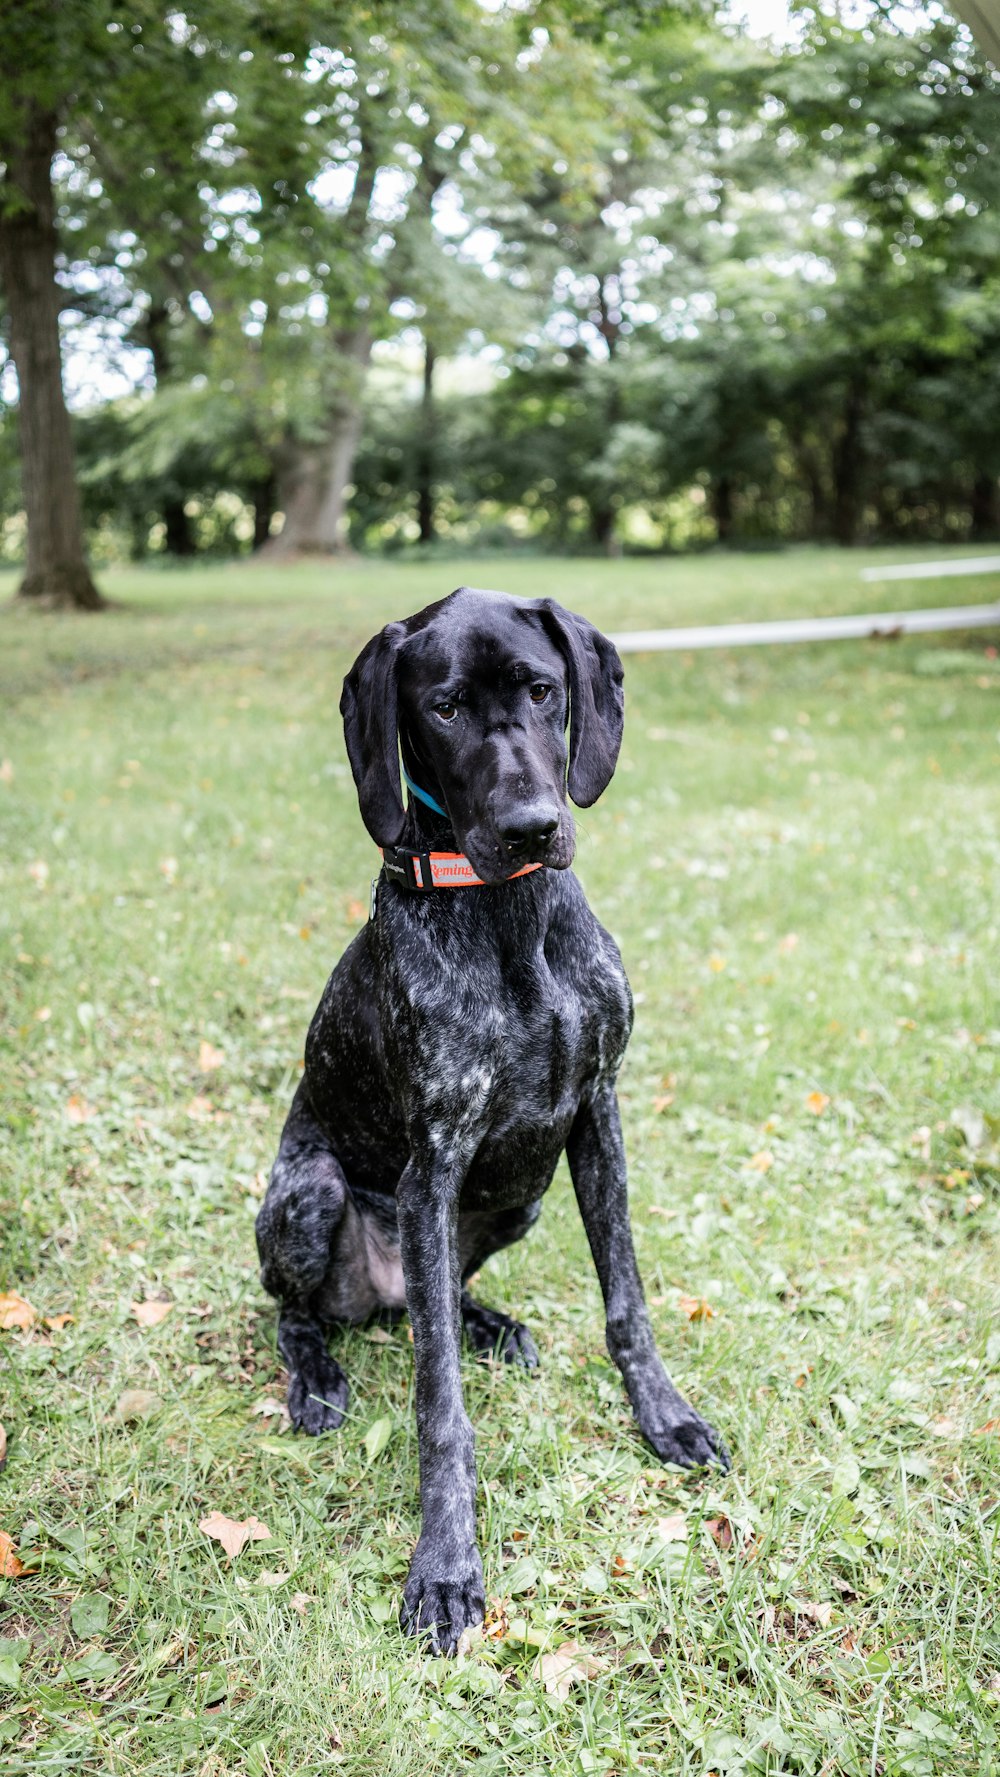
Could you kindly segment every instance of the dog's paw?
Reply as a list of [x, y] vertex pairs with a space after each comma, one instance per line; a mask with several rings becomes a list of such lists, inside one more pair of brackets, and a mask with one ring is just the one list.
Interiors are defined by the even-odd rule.
[[715, 1465], [726, 1471], [731, 1467], [731, 1460], [725, 1445], [713, 1427], [688, 1406], [683, 1417], [654, 1425], [640, 1424], [643, 1435], [661, 1460], [687, 1468], [705, 1467]]
[[426, 1641], [434, 1654], [454, 1655], [463, 1631], [481, 1624], [484, 1612], [484, 1589], [481, 1565], [477, 1551], [473, 1549], [468, 1560], [462, 1563], [462, 1570], [453, 1577], [432, 1577], [433, 1558], [422, 1558], [419, 1545], [405, 1586], [400, 1613], [400, 1624], [404, 1632]]
[[287, 1409], [294, 1427], [312, 1436], [336, 1429], [341, 1425], [347, 1409], [349, 1390], [347, 1379], [339, 1366], [332, 1362], [319, 1376], [293, 1373], [290, 1378], [287, 1397]]
[[539, 1356], [530, 1332], [523, 1324], [501, 1312], [487, 1307], [466, 1296], [462, 1303], [462, 1317], [465, 1334], [470, 1347], [477, 1356], [486, 1359], [498, 1357], [505, 1362], [532, 1369], [538, 1366]]

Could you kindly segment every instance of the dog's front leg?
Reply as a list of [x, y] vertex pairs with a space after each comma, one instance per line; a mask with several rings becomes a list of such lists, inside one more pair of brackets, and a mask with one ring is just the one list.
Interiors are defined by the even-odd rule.
[[605, 1300], [607, 1347], [621, 1373], [641, 1432], [662, 1460], [698, 1467], [715, 1461], [728, 1468], [729, 1458], [715, 1430], [688, 1403], [673, 1384], [656, 1349], [635, 1256], [628, 1210], [626, 1165], [616, 1094], [612, 1084], [602, 1084], [580, 1106], [566, 1146], [574, 1187]]
[[482, 1621], [484, 1602], [482, 1566], [475, 1535], [476, 1480], [473, 1431], [464, 1407], [460, 1370], [460, 1277], [457, 1235], [458, 1179], [432, 1166], [424, 1169], [411, 1160], [396, 1192], [401, 1258], [413, 1336], [422, 1526], [404, 1591], [401, 1621], [405, 1631], [428, 1637], [435, 1652], [454, 1653], [463, 1630]]

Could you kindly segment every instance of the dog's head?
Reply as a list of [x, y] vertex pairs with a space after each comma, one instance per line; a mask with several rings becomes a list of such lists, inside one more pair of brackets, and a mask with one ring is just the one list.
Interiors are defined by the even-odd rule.
[[402, 622], [390, 624], [367, 644], [345, 680], [341, 703], [347, 747], [365, 826], [379, 846], [399, 843], [404, 821], [399, 765], [399, 747], [409, 776], [441, 804], [461, 848], [485, 882], [501, 883], [531, 861], [565, 869], [573, 860], [576, 836], [566, 794], [581, 808], [592, 805], [608, 785], [617, 761], [623, 726], [622, 664], [614, 645], [588, 622], [547, 599], [521, 600], [499, 593], [462, 588]]

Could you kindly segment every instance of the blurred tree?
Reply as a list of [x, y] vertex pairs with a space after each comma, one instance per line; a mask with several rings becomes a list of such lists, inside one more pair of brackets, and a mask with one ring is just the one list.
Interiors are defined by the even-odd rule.
[[19, 595], [54, 605], [94, 610], [103, 603], [87, 564], [79, 504], [70, 424], [63, 393], [59, 331], [60, 296], [56, 284], [57, 244], [51, 174], [61, 114], [70, 99], [77, 60], [91, 48], [91, 14], [82, 17], [52, 0], [1, 0], [0, 25], [6, 72], [0, 90], [0, 279], [7, 305], [10, 353], [18, 375], [21, 476], [27, 519], [27, 563]]

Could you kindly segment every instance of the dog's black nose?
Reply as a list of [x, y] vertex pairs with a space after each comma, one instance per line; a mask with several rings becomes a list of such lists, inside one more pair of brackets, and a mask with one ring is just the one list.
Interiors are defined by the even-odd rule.
[[559, 826], [559, 812], [551, 803], [538, 802], [513, 811], [499, 826], [500, 838], [509, 853], [518, 854], [533, 850], [545, 850], [554, 838]]

